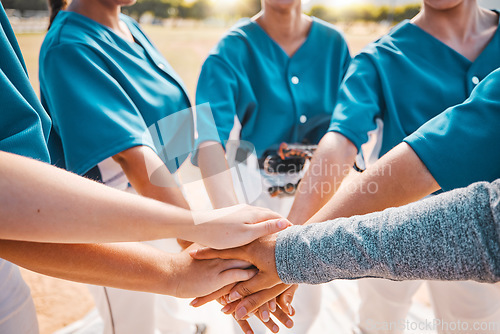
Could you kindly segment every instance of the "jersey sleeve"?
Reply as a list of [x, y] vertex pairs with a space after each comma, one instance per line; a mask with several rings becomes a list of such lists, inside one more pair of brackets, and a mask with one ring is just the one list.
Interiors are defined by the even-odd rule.
[[29, 81], [21, 52], [13, 31], [2, 5], [0, 3], [0, 43], [1, 47], [0, 56], [0, 99], [1, 103], [0, 112], [0, 150], [37, 159], [42, 161], [49, 162], [49, 154], [47, 148], [47, 141], [51, 125], [50, 119], [42, 107]]
[[[216, 56], [209, 56], [202, 67], [197, 87], [196, 96], [196, 101], [198, 105], [208, 103], [203, 113], [197, 118], [198, 139], [196, 147], [203, 141], [213, 140], [221, 142], [224, 146], [234, 125], [234, 120], [236, 113], [236, 105], [238, 84], [237, 77], [233, 70], [223, 60]], [[206, 109], [208, 106], [210, 110]]]
[[144, 145], [156, 150], [143, 118], [123, 88], [114, 78], [108, 65], [109, 59], [98, 51], [87, 45], [73, 44], [62, 44], [48, 51], [41, 68], [40, 74], [41, 92], [49, 112], [53, 119], [54, 129], [61, 139], [66, 168], [78, 174], [83, 174], [100, 162], [124, 150], [135, 146]]
[[462, 104], [449, 108], [423, 125], [412, 134], [404, 139], [412, 148], [427, 167], [443, 190], [448, 190], [465, 186], [478, 181], [492, 181], [500, 177], [500, 156], [499, 152], [500, 134], [499, 128], [500, 120], [500, 69], [497, 69], [484, 79], [473, 91], [468, 99]]
[[357, 148], [359, 152], [362, 145], [368, 141], [368, 133], [377, 127], [376, 119], [381, 117], [381, 101], [382, 87], [376, 67], [371, 58], [364, 54], [358, 54], [350, 64], [343, 81], [339, 89], [337, 103], [334, 109], [332, 117], [328, 131], [332, 131], [340, 133], [350, 140]]

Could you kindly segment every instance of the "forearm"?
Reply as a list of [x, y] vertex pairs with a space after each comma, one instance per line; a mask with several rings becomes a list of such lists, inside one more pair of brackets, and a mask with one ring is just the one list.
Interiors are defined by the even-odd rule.
[[142, 244], [131, 243], [111, 244], [53, 244], [0, 240], [0, 256], [11, 262], [28, 269], [43, 274], [74, 281], [125, 289], [173, 295], [176, 285], [172, 278], [172, 255], [162, 252], [152, 247]]
[[293, 205], [288, 218], [294, 224], [303, 224], [327, 203], [335, 193], [343, 180], [348, 174], [351, 169], [355, 159], [356, 149], [354, 145], [346, 138], [340, 134], [335, 132], [329, 132], [323, 138], [319, 144], [308, 170], [302, 179], [298, 187]]
[[0, 151], [0, 215], [2, 219], [0, 223], [0, 238], [5, 239], [47, 242], [74, 243], [132, 241], [138, 241], [181, 236], [186, 229], [193, 228], [193, 221], [189, 211], [148, 199], [116, 190], [40, 162]]
[[151, 148], [143, 146], [137, 146], [126, 150], [114, 156], [113, 159], [120, 164], [130, 183], [137, 192], [142, 195], [165, 203], [174, 205], [189, 210], [189, 206], [173, 176], [160, 158]]
[[491, 184], [477, 183], [467, 188], [459, 189], [398, 208], [393, 208], [363, 216], [358, 216], [299, 227], [295, 226], [279, 233], [276, 245], [276, 263], [280, 278], [286, 283], [322, 283], [337, 279], [351, 279], [363, 277], [377, 277], [398, 280], [429, 279], [434, 280], [473, 280], [483, 282], [500, 282], [500, 179]]
[[332, 199], [317, 212], [307, 223], [320, 222], [337, 218], [369, 213], [407, 204], [418, 200], [440, 189], [437, 183], [425, 166], [408, 144], [402, 143], [390, 151], [364, 172], [344, 183]]
[[212, 204], [213, 208], [222, 208], [238, 204], [238, 200], [235, 191], [231, 173], [226, 159], [224, 150], [221, 144], [216, 142], [211, 141], [200, 144], [199, 151], [198, 160], [204, 184]]

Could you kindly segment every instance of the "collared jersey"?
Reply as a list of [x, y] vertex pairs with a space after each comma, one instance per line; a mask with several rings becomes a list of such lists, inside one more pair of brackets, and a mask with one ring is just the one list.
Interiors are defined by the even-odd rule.
[[[56, 17], [43, 43], [40, 54], [40, 81], [42, 102], [53, 119], [54, 135], [60, 139], [59, 149], [50, 151], [55, 163], [77, 174], [83, 174], [105, 159], [134, 146], [143, 145], [150, 147], [161, 156], [175, 145], [183, 146], [182, 152], [189, 153], [194, 136], [192, 111], [177, 113], [190, 107], [188, 96], [181, 80], [169, 64], [142, 31], [137, 23], [123, 14], [120, 19], [127, 25], [136, 43], [125, 40], [116, 34], [111, 29], [77, 13], [62, 11]], [[174, 165], [166, 163], [172, 172], [186, 157], [176, 158], [171, 156]]]
[[423, 125], [416, 131], [404, 139], [418, 155], [443, 190], [450, 190], [455, 188], [464, 187], [474, 182], [483, 181], [491, 182], [500, 177], [500, 67], [483, 79], [473, 91], [470, 97], [462, 104], [451, 107]]
[[2, 104], [0, 108], [0, 150], [48, 162], [50, 161], [47, 145], [51, 124], [50, 119], [40, 103], [29, 81], [23, 58], [13, 31], [2, 5], [0, 3], [0, 87], [0, 100]]
[[[255, 22], [247, 18], [241, 20], [224, 36], [210, 53], [202, 68], [197, 87], [196, 100], [198, 105], [208, 102], [212, 113], [204, 112], [197, 112], [198, 143], [210, 140], [219, 141], [224, 145], [234, 125], [236, 116], [241, 125], [240, 139], [251, 142], [259, 156], [267, 149], [282, 142], [296, 143], [300, 142], [317, 143], [326, 132], [331, 114], [337, 98], [337, 91], [351, 58], [343, 35], [333, 26], [316, 18], [312, 18], [312, 23], [307, 39], [292, 57], [288, 56], [280, 46]], [[215, 132], [212, 118], [212, 114], [216, 127]]]
[[423, 124], [449, 107], [462, 103], [468, 98], [475, 86], [491, 72], [500, 66], [500, 29], [498, 29], [489, 43], [473, 63], [469, 60], [417, 26], [406, 20], [398, 25], [389, 33], [377, 41], [369, 45], [358, 55], [353, 60], [339, 92], [338, 102], [334, 110], [329, 130], [341, 133], [354, 143], [358, 149], [368, 140], [368, 133], [376, 128], [378, 119], [383, 120], [383, 127], [379, 157], [386, 153]]

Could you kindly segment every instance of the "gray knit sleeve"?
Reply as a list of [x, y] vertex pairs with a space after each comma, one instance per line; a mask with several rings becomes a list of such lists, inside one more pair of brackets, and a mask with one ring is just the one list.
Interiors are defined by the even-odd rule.
[[473, 280], [483, 282], [500, 282], [500, 178], [492, 183], [476, 183], [466, 188], [457, 189], [404, 206], [362, 216], [357, 216], [304, 226], [293, 226], [279, 233], [276, 244], [275, 256], [278, 273], [283, 282], [319, 284], [336, 279], [353, 279], [363, 277], [376, 277], [397, 280], [427, 279], [434, 280]]

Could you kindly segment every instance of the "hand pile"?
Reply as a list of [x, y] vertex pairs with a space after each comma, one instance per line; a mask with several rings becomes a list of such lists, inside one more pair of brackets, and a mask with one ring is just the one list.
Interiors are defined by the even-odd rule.
[[253, 332], [247, 320], [253, 313], [274, 333], [279, 332], [279, 327], [271, 317], [272, 315], [289, 329], [293, 326], [293, 320], [289, 317], [294, 315], [295, 311], [291, 304], [297, 285], [289, 285], [282, 283], [277, 272], [275, 260], [276, 233], [260, 238], [246, 245], [240, 247], [222, 250], [218, 250], [207, 248], [200, 248], [189, 252], [192, 258], [199, 260], [207, 260], [220, 259], [246, 261], [259, 271], [249, 279], [235, 284], [230, 284], [212, 293], [195, 299], [191, 302], [192, 306], [197, 307], [201, 306], [212, 300], [216, 300], [224, 306], [221, 311], [234, 317], [245, 334], [252, 334]]

